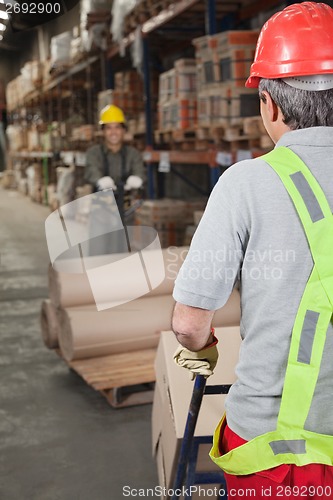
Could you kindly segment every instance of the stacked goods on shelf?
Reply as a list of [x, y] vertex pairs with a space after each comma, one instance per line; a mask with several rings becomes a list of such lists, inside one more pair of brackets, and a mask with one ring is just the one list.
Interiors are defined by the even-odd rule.
[[[115, 73], [115, 88], [102, 91], [98, 93], [98, 103], [97, 110], [99, 114], [104, 107], [108, 105], [113, 104], [119, 107], [125, 112], [128, 131], [131, 136], [139, 134], [144, 134], [146, 129], [143, 94], [144, 93], [142, 77], [134, 70]], [[157, 101], [158, 81], [156, 73], [152, 72], [150, 84], [151, 90], [151, 105], [153, 111], [155, 109]], [[153, 119], [154, 122], [154, 114]]]
[[82, 45], [82, 38], [80, 35], [80, 31], [79, 26], [75, 26], [72, 31], [72, 38], [70, 44], [70, 54], [69, 54], [72, 64], [75, 64], [79, 62], [83, 58], [84, 52]]
[[28, 167], [26, 171], [28, 182], [28, 194], [32, 201], [40, 203], [42, 202], [42, 196], [43, 178], [42, 165], [39, 163], [34, 163]]
[[15, 178], [15, 174], [14, 171], [10, 170], [5, 170], [2, 175], [1, 182], [2, 186], [6, 189], [15, 189], [17, 186]]
[[17, 106], [19, 102], [19, 87], [17, 79], [17, 77], [9, 82], [8, 83], [6, 87], [6, 95], [7, 109], [9, 112], [14, 110]]
[[[157, 464], [159, 484], [165, 493], [160, 497], [165, 500], [169, 500], [168, 492], [173, 486], [177, 469], [181, 444], [193, 389], [193, 381], [191, 381], [187, 370], [178, 366], [174, 362], [173, 357], [178, 345], [177, 341], [171, 331], [165, 331], [161, 333], [155, 363], [156, 380], [152, 416], [152, 452]], [[238, 358], [241, 341], [239, 326], [239, 318], [236, 313], [237, 309], [230, 306], [229, 301], [226, 305], [224, 319], [218, 328], [215, 317], [212, 322], [215, 327], [215, 334], [223, 348], [220, 352], [219, 361], [212, 376], [207, 379], [207, 386], [222, 385], [230, 385], [235, 382], [236, 378], [234, 371]], [[219, 468], [211, 461], [208, 454], [210, 449], [213, 432], [224, 412], [225, 395], [217, 394], [211, 394], [203, 397], [193, 440], [199, 440], [197, 461], [195, 468], [196, 472], [212, 473], [221, 472]], [[203, 489], [208, 487], [207, 496], [216, 499], [221, 497], [214, 495], [213, 490], [210, 486], [200, 484], [200, 495], [193, 490], [193, 500], [206, 496]], [[217, 485], [217, 490], [222, 489], [221, 485]]]
[[111, 16], [112, 0], [81, 0], [80, 5], [80, 22], [81, 32], [86, 29], [89, 24], [89, 19], [94, 18], [96, 22], [103, 22], [107, 16]]
[[82, 51], [89, 52], [96, 47], [105, 50], [107, 44], [110, 40], [110, 26], [111, 16], [112, 0], [82, 0], [80, 3], [80, 35], [82, 46]]
[[33, 61], [27, 61], [20, 70], [20, 74], [14, 79], [9, 82], [6, 87], [6, 99], [8, 111], [12, 111], [22, 106], [24, 100], [28, 95], [42, 84], [43, 78], [43, 64], [39, 61], [35, 60]]
[[248, 89], [244, 86], [250, 71], [250, 66], [253, 61], [258, 35], [258, 31], [228, 31], [203, 37], [192, 40], [195, 47], [198, 75], [198, 125], [203, 127], [216, 126], [227, 126], [242, 123], [243, 118], [259, 115], [259, 101], [256, 89]]
[[8, 125], [7, 129], [6, 130], [6, 134], [8, 142], [9, 150], [12, 151], [16, 151], [14, 152], [20, 151], [26, 147], [24, 130], [22, 126], [18, 125], [14, 124], [16, 125]]
[[158, 122], [159, 131], [165, 132], [177, 130], [193, 130], [197, 122], [197, 106], [196, 83], [197, 79], [196, 72], [196, 63], [194, 59], [180, 59], [175, 62], [174, 68], [161, 74], [159, 80]]
[[93, 125], [85, 124], [87, 125], [81, 125], [77, 127], [73, 127], [72, 130], [71, 140], [73, 141], [77, 141], [90, 142], [94, 140], [94, 138], [96, 127]]
[[189, 199], [185, 201], [165, 198], [157, 200], [146, 200], [139, 209], [135, 212], [135, 219], [137, 224], [144, 225], [155, 228], [159, 235], [160, 242], [163, 248], [174, 245], [187, 245], [186, 229], [193, 225], [193, 215], [196, 210], [203, 210], [206, 204], [206, 199], [201, 198], [197, 199]]
[[174, 4], [175, 0], [127, 0], [127, 4], [128, 3], [133, 6], [132, 9], [128, 10], [128, 11], [124, 20], [123, 36], [127, 36], [130, 32], [134, 31], [137, 27], [147, 21], [154, 16], [163, 16], [163, 10], [168, 11], [168, 9], [172, 9], [172, 4]]
[[144, 111], [144, 102], [142, 98], [143, 94], [143, 80], [137, 72], [133, 70], [134, 71], [119, 72], [115, 74], [115, 87], [112, 96], [112, 103], [124, 110], [127, 119], [135, 118], [139, 112]]
[[55, 69], [57, 71], [67, 69], [71, 62], [70, 56], [71, 52], [72, 31], [67, 31], [62, 33], [51, 38], [50, 44], [51, 66], [51, 71]]
[[107, 105], [111, 105], [112, 103], [113, 90], [112, 89], [108, 89], [102, 91], [98, 93], [97, 98], [98, 103], [97, 106], [98, 116], [104, 107], [105, 108]]

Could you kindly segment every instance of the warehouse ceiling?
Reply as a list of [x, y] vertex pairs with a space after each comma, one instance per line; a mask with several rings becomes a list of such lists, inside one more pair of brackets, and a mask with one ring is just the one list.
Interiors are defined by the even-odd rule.
[[[34, 29], [59, 17], [65, 14], [75, 7], [81, 0], [58, 0], [57, 2], [49, 1], [38, 2], [31, 0], [0, 0], [0, 11], [10, 14], [8, 20], [0, 19], [1, 23], [6, 23], [6, 30], [2, 32], [3, 38], [0, 43], [0, 53], [20, 52], [23, 47], [29, 46], [31, 41], [35, 35]], [[54, 10], [54, 5], [60, 6]], [[45, 11], [48, 4], [48, 12]]]
[[[133, 32], [139, 22], [142, 26], [144, 35], [149, 37], [149, 44], [154, 52], [165, 54], [165, 47], [169, 53], [186, 50], [191, 51], [191, 40], [208, 32], [208, 8], [213, 5], [217, 31], [222, 31], [230, 29], [254, 29], [250, 24], [251, 19], [261, 13], [268, 12], [272, 9], [281, 9], [291, 1], [271, 0], [213, 0], [175, 0], [173, 7], [175, 12], [173, 16], [170, 7], [166, 11], [165, 21], [161, 20], [161, 3], [156, 0], [142, 1], [137, 0], [136, 13], [131, 13], [132, 21], [127, 27], [124, 34], [128, 39], [127, 46], [131, 44], [129, 35]], [[31, 40], [35, 35], [35, 28], [51, 21], [69, 11], [79, 4], [80, 0], [43, 0], [43, 2], [34, 0], [0, 0], [0, 10], [5, 11], [11, 9], [13, 13], [7, 23], [7, 27], [0, 45], [0, 53], [20, 52], [22, 48], [29, 46], [29, 36]], [[31, 6], [45, 5], [57, 5], [61, 6], [59, 12], [48, 13], [44, 12], [35, 13], [31, 11]], [[111, 47], [108, 53], [109, 57], [117, 56], [118, 50], [117, 43], [115, 48]], [[151, 7], [155, 4], [159, 6], [157, 11], [152, 11]], [[258, 27], [262, 25], [264, 18], [258, 20]], [[333, 0], [325, 0], [329, 5], [333, 5]], [[186, 6], [181, 9], [177, 8], [182, 4]]]
[[1, 4], [1, 10], [5, 10], [10, 13], [10, 18], [8, 23], [8, 27], [13, 32], [18, 32], [30, 29], [48, 22], [66, 13], [79, 3], [80, 0], [59, 0], [55, 3], [50, 1], [47, 9], [48, 2], [40, 2], [25, 0], [13, 0], [9, 1], [7, 0], [5, 4]]

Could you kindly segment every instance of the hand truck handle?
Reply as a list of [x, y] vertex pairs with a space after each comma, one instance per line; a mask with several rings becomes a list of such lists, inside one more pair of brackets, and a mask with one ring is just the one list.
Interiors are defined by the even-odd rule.
[[202, 375], [196, 375], [193, 391], [188, 414], [183, 438], [180, 453], [173, 490], [174, 494], [173, 495], [172, 500], [178, 499], [180, 495], [176, 495], [176, 491], [181, 489], [183, 485], [186, 474], [188, 461], [198, 416], [200, 409], [206, 385], [206, 378]]

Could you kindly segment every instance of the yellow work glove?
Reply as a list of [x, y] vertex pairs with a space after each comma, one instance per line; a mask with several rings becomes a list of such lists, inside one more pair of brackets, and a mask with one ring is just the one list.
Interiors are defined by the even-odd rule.
[[213, 342], [201, 350], [196, 352], [191, 351], [180, 345], [175, 352], [173, 357], [176, 364], [180, 366], [189, 370], [191, 374], [192, 381], [197, 373], [208, 377], [213, 374], [213, 371], [217, 363], [218, 357], [218, 351], [216, 346], [218, 339], [214, 336]]

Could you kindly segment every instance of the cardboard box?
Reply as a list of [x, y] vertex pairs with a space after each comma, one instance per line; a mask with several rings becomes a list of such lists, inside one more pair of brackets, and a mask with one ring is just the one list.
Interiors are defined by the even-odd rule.
[[216, 83], [223, 82], [232, 82], [235, 87], [243, 87], [250, 72], [250, 67], [253, 61], [258, 36], [258, 32], [254, 30], [247, 30], [245, 31], [229, 31], [210, 36], [210, 35], [194, 39], [193, 43], [195, 47], [197, 64], [199, 68], [198, 73], [198, 86], [201, 90], [206, 86], [210, 86]]
[[[172, 331], [161, 333], [155, 364], [156, 380], [155, 392], [152, 416], [152, 428], [153, 454], [156, 458], [160, 485], [167, 488], [172, 488], [179, 456], [180, 448], [193, 389], [193, 383], [190, 379], [188, 371], [175, 365], [172, 357], [178, 345], [178, 343]], [[232, 384], [235, 380], [234, 368], [238, 359], [239, 348], [241, 341], [238, 327], [216, 328], [216, 334], [224, 348], [220, 350], [220, 358], [214, 374], [208, 380], [207, 385]], [[224, 412], [225, 395], [205, 395], [203, 400], [199, 415], [195, 432], [195, 436], [206, 437], [211, 440], [215, 428]], [[199, 444], [199, 452], [196, 471], [221, 471], [211, 460], [208, 455], [211, 444]]]
[[257, 89], [248, 89], [244, 87], [240, 88], [236, 87], [230, 83], [222, 83], [200, 92], [198, 95], [198, 125], [203, 127], [216, 126], [227, 126], [243, 123], [244, 118], [258, 116], [260, 115], [260, 107]]

